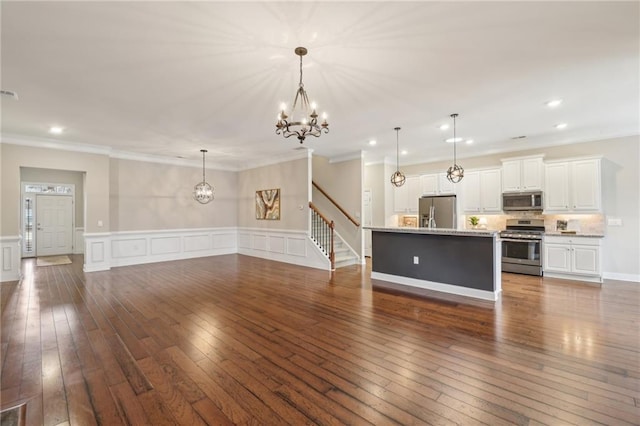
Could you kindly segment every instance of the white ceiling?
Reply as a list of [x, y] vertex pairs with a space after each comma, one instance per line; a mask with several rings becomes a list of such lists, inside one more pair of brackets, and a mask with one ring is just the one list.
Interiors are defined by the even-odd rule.
[[[289, 155], [300, 146], [295, 138], [286, 139], [275, 134], [276, 113], [281, 101], [291, 102], [297, 86], [299, 59], [293, 51], [296, 46], [306, 46], [310, 52], [304, 59], [304, 83], [310, 98], [329, 114], [330, 133], [304, 142], [318, 154], [336, 158], [364, 150], [367, 161], [395, 158], [396, 126], [403, 127], [399, 134], [400, 148], [409, 151], [400, 164], [450, 158], [453, 148], [443, 140], [452, 136], [452, 129], [441, 131], [437, 126], [451, 122], [450, 113], [459, 113], [457, 136], [474, 139], [474, 145], [458, 145], [459, 157], [640, 134], [640, 27], [639, 2], [303, 2], [1, 2], [1, 88], [18, 92], [19, 101], [2, 96], [2, 140], [16, 137], [105, 146], [119, 151], [198, 160], [201, 148], [209, 149], [208, 162], [241, 169], [258, 160]], [[56, 123], [67, 129], [61, 136], [48, 135], [48, 128]], [[544, 102], [559, 97], [565, 101], [558, 109], [547, 108]], [[560, 132], [553, 126], [564, 121], [569, 126]], [[367, 144], [372, 138], [378, 142], [374, 148]]]

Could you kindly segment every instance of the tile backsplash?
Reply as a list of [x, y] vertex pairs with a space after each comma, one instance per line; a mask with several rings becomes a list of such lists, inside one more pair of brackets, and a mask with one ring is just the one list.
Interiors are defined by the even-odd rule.
[[[474, 215], [480, 218], [485, 218], [487, 222], [486, 228], [490, 230], [501, 230], [505, 229], [507, 219], [543, 219], [545, 224], [545, 232], [557, 232], [557, 220], [576, 221], [580, 229], [579, 233], [600, 234], [604, 235], [605, 231], [605, 216], [601, 214], [559, 214], [549, 215], [529, 213], [523, 213], [515, 215]], [[468, 220], [472, 215], [466, 215], [464, 218], [465, 228], [469, 229], [472, 227]]]

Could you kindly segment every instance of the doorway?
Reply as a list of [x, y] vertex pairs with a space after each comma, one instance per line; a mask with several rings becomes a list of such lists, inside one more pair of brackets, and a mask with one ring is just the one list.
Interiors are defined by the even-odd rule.
[[75, 194], [75, 184], [55, 184], [22, 182], [22, 257], [49, 256], [63, 254], [70, 254], [74, 252]]
[[73, 203], [72, 196], [47, 195], [37, 194], [36, 199], [36, 256], [48, 256], [64, 254], [71, 254], [73, 250]]

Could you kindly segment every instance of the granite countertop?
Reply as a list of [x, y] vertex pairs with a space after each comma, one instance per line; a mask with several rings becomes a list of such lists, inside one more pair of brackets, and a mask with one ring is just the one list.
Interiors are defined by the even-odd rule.
[[570, 233], [562, 233], [558, 231], [554, 231], [550, 232], [545, 232], [545, 236], [551, 236], [572, 237], [581, 237], [600, 238], [604, 238], [603, 234], [590, 233], [586, 232], [579, 232], [574, 234]]
[[419, 234], [442, 235], [468, 236], [479, 237], [493, 237], [498, 236], [499, 232], [490, 230], [470, 230], [466, 229], [462, 230], [455, 229], [441, 228], [408, 227], [391, 227], [369, 226], [364, 226], [364, 229], [369, 229], [373, 231], [407, 233]]

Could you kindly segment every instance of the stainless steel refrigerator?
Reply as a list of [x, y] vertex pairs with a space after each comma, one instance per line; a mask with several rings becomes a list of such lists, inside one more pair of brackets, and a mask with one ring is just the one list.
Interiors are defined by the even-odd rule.
[[456, 204], [456, 195], [446, 195], [444, 196], [424, 196], [419, 199], [419, 218], [421, 227], [434, 228], [444, 228], [457, 229]]

